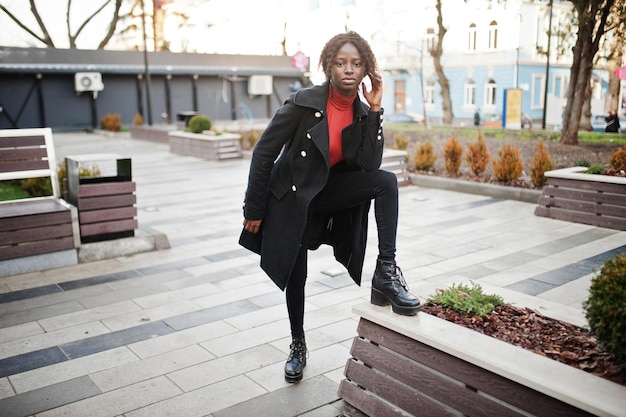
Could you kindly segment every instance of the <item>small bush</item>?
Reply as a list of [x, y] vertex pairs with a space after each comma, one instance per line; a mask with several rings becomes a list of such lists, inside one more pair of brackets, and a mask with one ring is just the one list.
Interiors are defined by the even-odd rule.
[[111, 114], [109, 113], [104, 116], [100, 121], [100, 125], [101, 129], [114, 132], [118, 132], [121, 131], [122, 125], [120, 118], [120, 114], [118, 113]]
[[612, 169], [619, 170], [626, 170], [626, 146], [619, 148], [610, 154], [610, 165]]
[[260, 138], [261, 132], [252, 130], [241, 134], [240, 142], [242, 149], [248, 150], [253, 149]]
[[590, 328], [591, 333], [596, 336], [601, 346], [614, 355], [620, 363], [626, 364], [626, 253], [606, 261], [600, 271], [592, 280], [588, 298], [583, 305]]
[[606, 170], [604, 166], [602, 165], [595, 164], [590, 166], [589, 166], [585, 173], [592, 174], [600, 175], [604, 174]]
[[203, 115], [195, 115], [190, 119], [187, 128], [184, 130], [194, 133], [202, 133], [203, 131], [210, 130], [212, 125], [211, 120], [207, 116]]
[[519, 148], [508, 144], [499, 150], [499, 158], [492, 163], [494, 174], [498, 180], [505, 182], [510, 182], [518, 178], [522, 174], [523, 168], [523, 163], [521, 159]]
[[582, 158], [574, 161], [574, 166], [585, 167], [590, 167], [591, 165], [591, 163], [587, 160], [588, 159]]
[[[97, 164], [93, 164], [90, 166], [85, 166], [81, 165], [79, 168], [79, 178], [92, 177], [97, 177], [101, 175], [101, 171]], [[57, 174], [59, 185], [59, 190], [61, 190], [61, 194], [62, 196], [65, 192], [63, 184], [64, 180], [67, 176], [67, 171], [65, 162], [63, 161], [57, 165]]]
[[23, 192], [27, 194], [31, 197], [37, 197], [48, 196], [52, 195], [52, 188], [51, 181], [49, 177], [43, 177], [39, 178], [30, 178], [24, 179], [20, 181], [20, 187]]
[[135, 126], [142, 125], [144, 124], [144, 120], [142, 115], [139, 113], [138, 113], [134, 116], [132, 124]]
[[490, 157], [489, 151], [481, 131], [479, 131], [477, 141], [476, 143], [469, 143], [465, 159], [472, 172], [478, 176], [486, 170]]
[[431, 142], [422, 142], [418, 144], [414, 158], [415, 169], [427, 171], [433, 168], [438, 157], [434, 153], [434, 149]]
[[444, 146], [443, 154], [445, 162], [446, 171], [451, 175], [457, 176], [462, 162], [462, 155], [463, 151], [462, 147], [457, 138], [456, 135], [452, 135], [446, 142]]
[[399, 133], [395, 133], [393, 137], [394, 139], [394, 144], [393, 148], [395, 149], [402, 150], [406, 150], [409, 142], [407, 137], [403, 134]]
[[536, 187], [542, 187], [546, 184], [547, 180], [544, 173], [553, 169], [553, 164], [548, 151], [542, 142], [538, 142], [536, 145], [536, 150], [533, 156], [530, 167], [531, 181]]
[[497, 295], [487, 295], [483, 293], [482, 289], [478, 284], [474, 284], [470, 287], [463, 284], [456, 285], [454, 283], [451, 287], [445, 290], [438, 289], [435, 295], [427, 300], [432, 303], [441, 305], [444, 307], [449, 308], [459, 313], [464, 313], [473, 314], [485, 317], [494, 310], [496, 306], [505, 304], [502, 298]]

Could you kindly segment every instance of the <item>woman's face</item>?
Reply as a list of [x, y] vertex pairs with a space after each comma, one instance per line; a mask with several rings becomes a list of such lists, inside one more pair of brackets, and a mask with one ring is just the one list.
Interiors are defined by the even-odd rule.
[[331, 81], [337, 92], [345, 97], [352, 97], [357, 91], [365, 75], [365, 65], [361, 60], [361, 56], [357, 48], [352, 43], [346, 43], [338, 50], [331, 67]]

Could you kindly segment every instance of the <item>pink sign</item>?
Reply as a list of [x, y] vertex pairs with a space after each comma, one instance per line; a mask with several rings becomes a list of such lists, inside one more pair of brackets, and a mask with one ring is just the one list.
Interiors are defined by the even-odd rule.
[[620, 79], [626, 80], [626, 66], [619, 68], [617, 68], [615, 72], [615, 76]]
[[309, 63], [309, 59], [303, 52], [299, 51], [293, 55], [291, 59], [292, 65], [293, 66], [298, 69], [303, 70], [304, 70], [308, 69]]

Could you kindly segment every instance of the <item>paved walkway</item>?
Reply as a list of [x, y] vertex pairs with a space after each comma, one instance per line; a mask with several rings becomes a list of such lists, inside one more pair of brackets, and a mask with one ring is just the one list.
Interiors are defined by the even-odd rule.
[[[369, 300], [370, 283], [367, 276], [361, 289], [353, 284], [326, 246], [311, 254], [305, 323], [310, 356], [301, 384], [287, 385], [282, 374], [290, 340], [283, 295], [258, 268], [258, 258], [236, 244], [242, 221], [241, 208], [249, 160], [213, 162], [171, 154], [165, 144], [87, 133], [54, 133], [57, 156], [112, 151], [132, 158], [133, 177], [137, 184], [138, 223], [166, 234], [172, 248], [0, 279], [0, 416], [185, 416], [362, 416], [336, 396], [358, 321], [350, 307]], [[533, 216], [534, 204], [413, 186], [402, 187], [397, 259], [413, 292], [425, 300], [435, 289], [472, 281], [518, 305], [536, 308], [545, 314], [579, 324], [585, 324], [582, 308], [592, 274], [606, 259], [626, 251], [626, 233]], [[376, 233], [371, 229], [365, 275], [374, 269]]]

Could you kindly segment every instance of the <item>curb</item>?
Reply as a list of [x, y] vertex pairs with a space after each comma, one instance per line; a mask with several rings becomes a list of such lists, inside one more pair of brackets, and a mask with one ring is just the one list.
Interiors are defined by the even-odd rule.
[[416, 174], [409, 174], [409, 179], [413, 185], [429, 188], [434, 188], [471, 194], [483, 195], [499, 199], [513, 200], [535, 204], [537, 204], [542, 192], [539, 190], [526, 189], [517, 187], [510, 187], [484, 183], [479, 183], [470, 181], [458, 180], [443, 177], [431, 176]]

